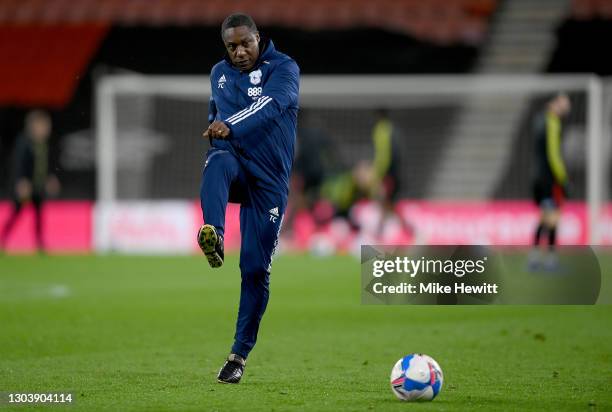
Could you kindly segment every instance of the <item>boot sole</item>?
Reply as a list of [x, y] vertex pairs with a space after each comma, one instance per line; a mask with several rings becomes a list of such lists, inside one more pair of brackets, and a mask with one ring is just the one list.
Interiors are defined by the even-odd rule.
[[218, 241], [218, 236], [213, 226], [211, 225], [203, 225], [200, 229], [198, 233], [198, 239], [197, 237], [198, 244], [208, 260], [209, 264], [212, 268], [217, 268], [223, 266], [223, 260], [216, 250], [216, 246]]

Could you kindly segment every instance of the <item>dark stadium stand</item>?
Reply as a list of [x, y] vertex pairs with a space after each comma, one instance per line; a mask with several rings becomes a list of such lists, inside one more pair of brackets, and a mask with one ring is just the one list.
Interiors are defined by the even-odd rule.
[[605, 18], [600, 15], [596, 18], [587, 20], [575, 17], [567, 20], [557, 29], [557, 46], [548, 65], [547, 72], [556, 73], [566, 73], [571, 72], [594, 73], [604, 76], [612, 74], [612, 56], [606, 49], [607, 43], [612, 37], [612, 14]]

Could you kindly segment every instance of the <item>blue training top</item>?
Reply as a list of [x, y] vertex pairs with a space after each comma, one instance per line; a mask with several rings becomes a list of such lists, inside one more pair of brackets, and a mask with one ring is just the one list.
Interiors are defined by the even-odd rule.
[[299, 84], [299, 68], [296, 62], [288, 56], [277, 51], [271, 41], [262, 40], [260, 44], [260, 55], [250, 72], [242, 72], [231, 63], [228, 56], [213, 67], [210, 75], [212, 94], [209, 105], [208, 121], [222, 120], [231, 130], [228, 140], [215, 139], [211, 141], [213, 147], [227, 150], [234, 154], [242, 165], [254, 179], [254, 184], [267, 190], [287, 195], [289, 187], [289, 178], [293, 162], [297, 123]]

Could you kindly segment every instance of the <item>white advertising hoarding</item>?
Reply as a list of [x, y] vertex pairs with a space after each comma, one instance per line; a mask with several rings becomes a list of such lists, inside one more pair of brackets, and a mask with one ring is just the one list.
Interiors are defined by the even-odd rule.
[[188, 201], [144, 201], [140, 202], [113, 202], [96, 204], [94, 211], [94, 228], [93, 233], [94, 247], [97, 252], [140, 253], [147, 254], [188, 254], [193, 252], [195, 239], [193, 209], [192, 203]]

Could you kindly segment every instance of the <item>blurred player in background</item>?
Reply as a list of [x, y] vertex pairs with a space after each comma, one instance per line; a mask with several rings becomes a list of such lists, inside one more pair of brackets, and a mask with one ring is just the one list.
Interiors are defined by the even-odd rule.
[[239, 310], [234, 343], [230, 353], [217, 378], [221, 383], [238, 383], [242, 377], [247, 357], [255, 345], [260, 323], [268, 302], [270, 270], [287, 202], [291, 169], [293, 162], [297, 123], [299, 83], [299, 67], [293, 59], [275, 50], [272, 41], [261, 37], [251, 16], [239, 13], [228, 16], [222, 24], [221, 36], [227, 52], [225, 58], [213, 67], [210, 75], [212, 92], [209, 108], [209, 127], [203, 134], [212, 141], [203, 172], [200, 196], [204, 222], [198, 233], [197, 241], [212, 268], [221, 266], [224, 261], [223, 241], [227, 201], [240, 203], [240, 222], [241, 240], [240, 267], [242, 280]]
[[361, 226], [357, 216], [353, 212], [353, 206], [363, 199], [370, 199], [378, 204], [381, 212], [379, 221], [375, 223], [376, 231], [373, 235], [379, 237], [383, 236], [386, 223], [392, 217], [396, 218], [406, 232], [410, 234], [413, 232], [412, 227], [400, 216], [395, 211], [395, 203], [400, 190], [400, 133], [389, 117], [387, 110], [379, 109], [376, 113], [376, 121], [371, 131], [372, 137], [373, 158], [358, 161], [350, 170], [335, 174], [327, 178], [321, 188], [321, 196], [332, 204], [334, 212], [330, 218], [340, 217], [347, 219], [353, 231], [368, 230]]
[[374, 150], [374, 156], [373, 163], [375, 180], [373, 190], [377, 191], [381, 197], [386, 210], [393, 210], [393, 203], [399, 191], [400, 176], [399, 171], [398, 131], [392, 122], [389, 117], [388, 111], [380, 108], [377, 112], [376, 122], [372, 130], [372, 139]]
[[[565, 93], [559, 93], [548, 101], [545, 111], [536, 117], [534, 126], [535, 144], [535, 158], [536, 164], [535, 177], [533, 185], [534, 199], [540, 210], [540, 219], [534, 235], [534, 248], [529, 258], [529, 265], [531, 269], [536, 269], [542, 262], [548, 270], [553, 269], [557, 266], [557, 257], [555, 253], [557, 230], [560, 217], [560, 209], [567, 194], [568, 178], [562, 154], [562, 119], [570, 113], [571, 105], [569, 98]], [[547, 237], [548, 253], [543, 263], [539, 247], [541, 239]]]
[[49, 145], [48, 141], [51, 134], [52, 124], [49, 114], [40, 110], [35, 110], [28, 113], [25, 118], [25, 127], [23, 132], [17, 139], [13, 160], [13, 209], [0, 234], [0, 250], [5, 247], [9, 236], [25, 205], [30, 202], [33, 204], [35, 212], [35, 234], [37, 246], [40, 252], [44, 252], [43, 221], [43, 204], [47, 195], [57, 195], [60, 187], [56, 176], [49, 173], [50, 167]]
[[401, 148], [400, 150], [401, 133], [391, 120], [388, 111], [380, 108], [377, 112], [376, 122], [372, 130], [372, 140], [374, 149], [373, 170], [373, 177], [370, 192], [373, 199], [379, 202], [382, 211], [381, 220], [379, 224], [379, 236], [383, 234], [386, 221], [392, 217], [396, 217], [406, 232], [412, 234], [413, 230], [411, 225], [395, 212], [395, 203], [401, 187], [400, 158]]
[[327, 214], [322, 212], [315, 211], [318, 219], [318, 223], [323, 224], [327, 223], [335, 218], [341, 218], [346, 219], [352, 230], [356, 231], [360, 229], [359, 223], [352, 212], [353, 206], [360, 200], [369, 198], [374, 179], [374, 170], [369, 160], [360, 160], [355, 166], [348, 170], [333, 175], [326, 178], [321, 187], [321, 197], [331, 204], [331, 208]]

